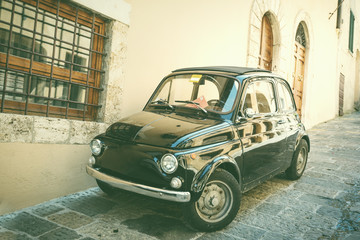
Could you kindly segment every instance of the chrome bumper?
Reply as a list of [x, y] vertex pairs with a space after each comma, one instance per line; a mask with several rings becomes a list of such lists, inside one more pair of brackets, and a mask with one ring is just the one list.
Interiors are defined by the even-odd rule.
[[97, 179], [107, 183], [112, 186], [116, 188], [122, 189], [144, 195], [161, 199], [177, 202], [189, 202], [191, 197], [190, 193], [186, 192], [166, 190], [162, 189], [135, 183], [119, 179], [108, 175], [101, 172], [90, 166], [87, 166], [86, 170], [89, 175]]

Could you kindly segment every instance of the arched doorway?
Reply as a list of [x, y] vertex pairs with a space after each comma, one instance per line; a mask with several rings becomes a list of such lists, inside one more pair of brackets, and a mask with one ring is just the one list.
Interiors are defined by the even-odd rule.
[[293, 78], [293, 85], [292, 89], [294, 94], [295, 102], [297, 107], [297, 111], [300, 117], [301, 117], [302, 112], [303, 92], [304, 83], [305, 67], [305, 62], [307, 42], [307, 38], [305, 30], [305, 26], [304, 22], [300, 22], [297, 29], [295, 37], [294, 54], [294, 58], [295, 62]]
[[260, 47], [259, 60], [258, 67], [264, 69], [272, 71], [273, 48], [273, 34], [270, 20], [268, 14], [265, 14], [262, 19], [261, 30], [261, 36]]

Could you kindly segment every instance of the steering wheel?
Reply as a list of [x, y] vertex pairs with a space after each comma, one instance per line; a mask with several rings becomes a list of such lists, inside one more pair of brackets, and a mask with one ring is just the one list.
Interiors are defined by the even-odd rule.
[[221, 111], [223, 108], [225, 104], [225, 102], [221, 100], [217, 99], [212, 99], [206, 102], [209, 104], [207, 105], [211, 106], [214, 110]]

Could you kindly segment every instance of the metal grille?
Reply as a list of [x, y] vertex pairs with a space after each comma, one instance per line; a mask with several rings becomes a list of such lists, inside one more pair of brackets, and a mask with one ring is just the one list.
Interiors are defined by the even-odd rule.
[[96, 120], [98, 109], [102, 106], [98, 104], [99, 94], [101, 90], [100, 83], [101, 76], [104, 72], [101, 67], [103, 52], [105, 22], [93, 13], [89, 13], [78, 7], [70, 5], [59, 0], [0, 0], [0, 90], [1, 112], [87, 120]]

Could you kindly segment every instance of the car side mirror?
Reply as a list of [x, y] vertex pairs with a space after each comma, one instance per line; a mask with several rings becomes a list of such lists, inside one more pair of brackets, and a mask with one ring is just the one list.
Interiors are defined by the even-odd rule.
[[246, 108], [244, 112], [246, 117], [249, 118], [253, 118], [255, 114], [255, 111], [251, 108]]

